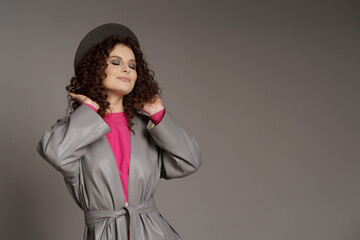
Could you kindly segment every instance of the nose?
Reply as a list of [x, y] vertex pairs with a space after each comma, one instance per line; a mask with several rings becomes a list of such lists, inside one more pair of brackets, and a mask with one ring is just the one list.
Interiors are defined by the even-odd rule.
[[130, 70], [129, 66], [125, 64], [123, 64], [122, 71], [123, 72], [129, 72]]

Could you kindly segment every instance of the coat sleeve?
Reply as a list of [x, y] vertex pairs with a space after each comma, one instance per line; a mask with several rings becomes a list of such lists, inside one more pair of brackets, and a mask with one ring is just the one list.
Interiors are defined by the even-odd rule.
[[67, 117], [60, 119], [53, 125], [52, 125], [50, 130], [45, 132], [42, 138], [36, 147], [36, 148], [40, 155], [56, 169], [64, 175], [65, 180], [72, 182], [74, 181], [78, 174], [79, 168], [79, 159], [85, 154], [87, 146], [107, 133], [111, 131], [110, 127], [106, 123], [94, 110], [84, 104], [82, 104], [73, 112]]
[[152, 123], [150, 120], [147, 125], [147, 129], [157, 145], [161, 150], [161, 178], [167, 179], [180, 178], [188, 175], [197, 171], [201, 165], [203, 161], [201, 157], [201, 150], [196, 140], [190, 136], [185, 131], [168, 111], [165, 111], [163, 118], [159, 124], [154, 127], [151, 127]]

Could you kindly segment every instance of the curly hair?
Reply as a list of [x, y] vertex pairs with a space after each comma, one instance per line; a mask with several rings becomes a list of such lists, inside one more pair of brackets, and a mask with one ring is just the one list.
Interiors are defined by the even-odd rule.
[[[136, 81], [133, 90], [123, 98], [124, 111], [128, 120], [128, 126], [129, 130], [135, 133], [132, 128], [133, 124], [131, 120], [137, 110], [136, 105], [141, 109], [145, 103], [150, 103], [154, 102], [156, 94], [161, 95], [161, 90], [154, 78], [154, 71], [148, 69], [148, 65], [143, 56], [143, 54], [136, 42], [132, 39], [128, 37], [125, 38], [115, 35], [106, 39], [102, 42], [91, 49], [87, 56], [81, 61], [78, 67], [75, 71], [75, 75], [71, 79], [70, 84], [66, 86], [66, 90], [72, 93], [78, 94], [82, 94], [99, 104], [98, 114], [103, 118], [108, 109], [111, 113], [110, 104], [107, 100], [107, 95], [102, 81], [106, 78], [105, 68], [108, 66], [106, 61], [109, 56], [110, 52], [114, 49], [117, 44], [122, 44], [128, 47], [134, 52], [136, 63], [137, 80]], [[72, 110], [69, 114], [76, 110], [81, 104], [69, 96], [68, 97], [68, 107], [66, 111], [67, 113], [70, 107]]]

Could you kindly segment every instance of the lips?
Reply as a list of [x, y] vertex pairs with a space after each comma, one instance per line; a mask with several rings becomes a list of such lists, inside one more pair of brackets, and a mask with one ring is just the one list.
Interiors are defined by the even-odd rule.
[[127, 82], [130, 82], [130, 79], [126, 77], [117, 77], [117, 79]]

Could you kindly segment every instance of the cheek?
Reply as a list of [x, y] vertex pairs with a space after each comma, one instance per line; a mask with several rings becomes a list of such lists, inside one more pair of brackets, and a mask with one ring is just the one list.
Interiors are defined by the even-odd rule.
[[105, 72], [107, 75], [108, 76], [114, 75], [114, 74], [116, 71], [116, 67], [114, 67], [114, 66], [110, 64], [105, 70]]
[[133, 80], [132, 88], [134, 88], [137, 80], [137, 76], [136, 72], [133, 76], [134, 82]]
[[135, 81], [133, 81], [134, 83], [134, 85], [137, 80], [137, 73], [136, 72], [132, 72], [131, 74], [131, 78]]

